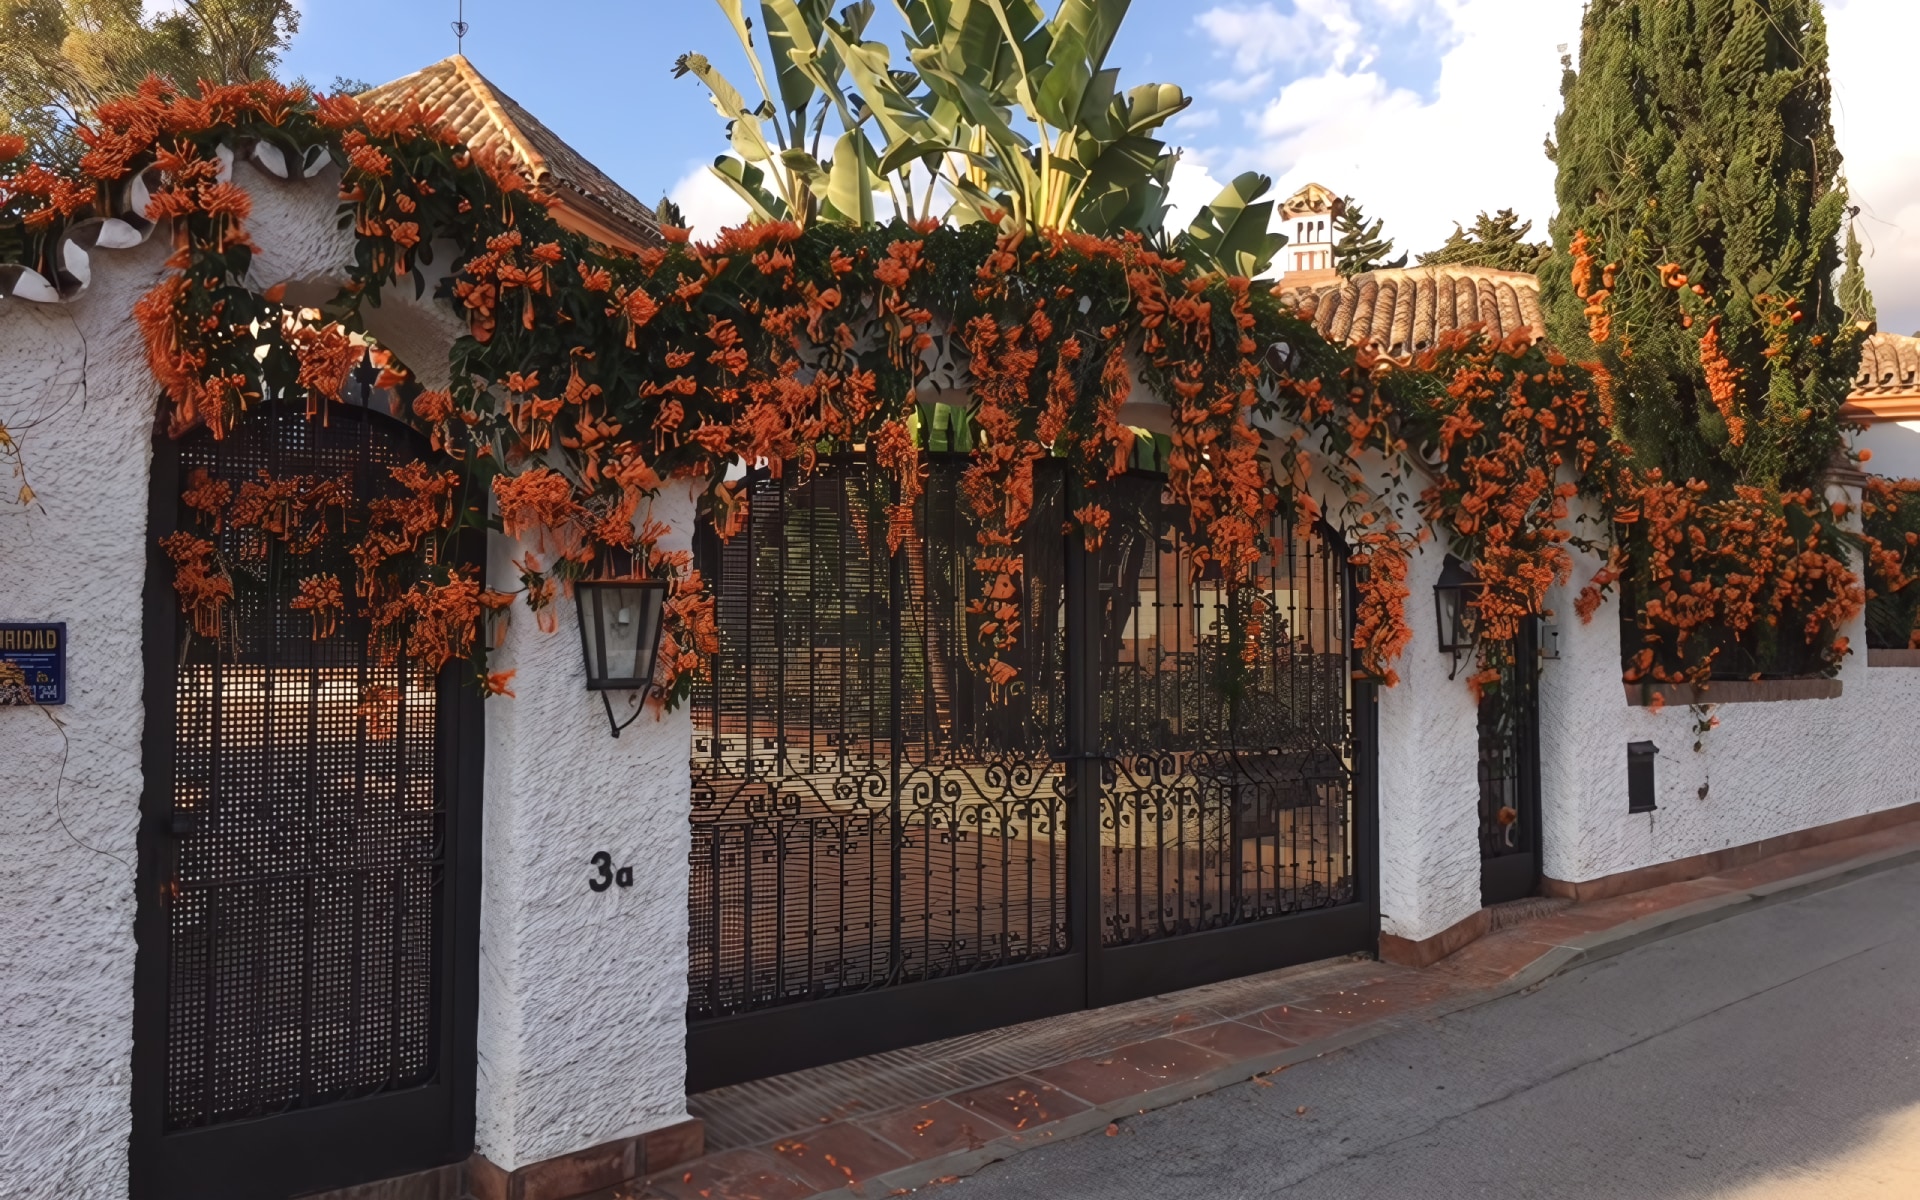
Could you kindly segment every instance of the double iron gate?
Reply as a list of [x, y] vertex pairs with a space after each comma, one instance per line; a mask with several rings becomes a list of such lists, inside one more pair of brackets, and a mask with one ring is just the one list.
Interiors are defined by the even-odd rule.
[[[985, 647], [968, 615], [979, 547], [958, 479], [968, 460], [932, 455], [915, 531], [895, 553], [887, 548], [888, 477], [861, 459], [832, 460], [802, 479], [752, 479], [747, 527], [725, 543], [703, 528], [695, 551], [716, 592], [721, 649], [695, 702], [689, 1069], [691, 1090], [1373, 947], [1370, 688], [1351, 681], [1349, 563], [1333, 531], [1276, 520], [1256, 587], [1230, 590], [1193, 565], [1187, 516], [1156, 475], [1131, 474], [1079, 495], [1057, 461], [1036, 470], [1032, 515], [1010, 552], [1022, 559], [1011, 597], [1014, 677], [993, 685], [979, 668]], [[1096, 551], [1064, 532], [1069, 513], [1092, 499], [1113, 515]], [[1257, 598], [1266, 611], [1250, 654], [1227, 642]]]

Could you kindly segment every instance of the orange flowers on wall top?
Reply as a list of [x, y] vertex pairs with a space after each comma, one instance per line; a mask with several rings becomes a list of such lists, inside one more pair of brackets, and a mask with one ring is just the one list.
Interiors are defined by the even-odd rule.
[[[539, 192], [498, 156], [472, 154], [416, 104], [378, 110], [260, 82], [184, 96], [156, 82], [102, 109], [80, 175], [68, 180], [30, 166], [0, 177], [0, 197], [43, 259], [65, 221], [103, 210], [134, 171], [151, 180], [147, 217], [174, 222], [173, 271], [135, 309], [176, 433], [203, 425], [221, 437], [266, 395], [301, 396], [322, 420], [365, 350], [359, 310], [391, 287], [415, 287], [426, 246], [453, 246], [452, 268], [437, 296], [465, 320], [446, 391], [425, 391], [388, 355], [380, 379], [456, 470], [417, 465], [394, 474], [397, 491], [360, 510], [321, 480], [191, 481], [186, 501], [214, 537], [235, 526], [296, 553], [319, 537], [346, 537], [358, 572], [349, 607], [337, 576], [309, 574], [295, 603], [323, 638], [357, 612], [380, 647], [436, 664], [470, 656], [486, 689], [503, 693], [506, 678], [485, 673], [483, 626], [508, 601], [440, 560], [468, 510], [455, 497], [490, 493], [503, 532], [525, 541], [523, 598], [546, 622], [571, 580], [606, 571], [640, 572], [671, 581], [659, 680], [670, 704], [684, 698], [715, 639], [711, 597], [686, 551], [662, 552], [650, 499], [669, 479], [702, 479], [716, 531], [728, 537], [748, 516], [737, 468], [807, 472], [823, 454], [866, 454], [890, 477], [889, 545], [913, 538], [927, 436], [917, 414], [936, 368], [963, 387], [972, 461], [960, 484], [975, 541], [967, 590], [971, 659], [996, 689], [1012, 683], [1025, 630], [1023, 537], [1035, 514], [1034, 465], [1045, 456], [1066, 460], [1075, 487], [1095, 487], [1130, 467], [1137, 441], [1119, 416], [1136, 383], [1168, 406], [1167, 491], [1190, 515], [1194, 566], [1237, 588], [1253, 577], [1277, 514], [1343, 525], [1358, 571], [1354, 648], [1360, 673], [1389, 682], [1408, 642], [1409, 553], [1437, 532], [1488, 584], [1474, 602], [1490, 645], [1504, 643], [1570, 577], [1576, 545], [1610, 553], [1577, 607], [1588, 616], [1607, 587], [1632, 587], [1651, 654], [1630, 676], [1705, 678], [1727, 645], [1764, 629], [1825, 643], [1862, 596], [1834, 545], [1835, 517], [1811, 497], [1707, 497], [1637, 470], [1613, 437], [1611, 381], [1525, 339], [1457, 334], [1409, 361], [1331, 345], [1249, 280], [1199, 275], [1135, 238], [1004, 234], [992, 227], [752, 225], [700, 245], [669, 229], [665, 246], [619, 255], [558, 227]], [[352, 281], [320, 317], [249, 290], [246, 194], [223, 182], [219, 148], [253, 138], [330, 155], [356, 239]], [[183, 532], [168, 541], [183, 607], [213, 637], [232, 589], [210, 540]], [[1599, 343], [1612, 336], [1607, 301], [1619, 270], [1583, 237], [1575, 242], [1574, 281]], [[1715, 400], [1735, 432], [1737, 374], [1716, 359], [1710, 329], [1700, 348]], [[1111, 515], [1084, 496], [1067, 506], [1087, 547], [1099, 546]], [[1569, 504], [1584, 492], [1610, 519], [1581, 538]], [[1262, 637], [1262, 605], [1233, 605], [1243, 650]], [[1911, 575], [1882, 551], [1881, 575]]]

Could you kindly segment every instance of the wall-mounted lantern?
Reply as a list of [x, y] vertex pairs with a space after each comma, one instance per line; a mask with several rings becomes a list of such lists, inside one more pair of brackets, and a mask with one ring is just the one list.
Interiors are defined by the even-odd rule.
[[1479, 630], [1479, 615], [1472, 603], [1486, 587], [1468, 568], [1452, 555], [1447, 555], [1440, 578], [1434, 588], [1440, 652], [1451, 655], [1453, 664], [1450, 679], [1456, 675], [1462, 656], [1472, 652], [1477, 641]]
[[573, 584], [582, 639], [588, 690], [601, 693], [614, 737], [639, 716], [639, 707], [624, 723], [615, 720], [608, 691], [640, 691], [643, 697], [651, 688], [662, 629], [667, 584], [660, 580], [587, 580]]

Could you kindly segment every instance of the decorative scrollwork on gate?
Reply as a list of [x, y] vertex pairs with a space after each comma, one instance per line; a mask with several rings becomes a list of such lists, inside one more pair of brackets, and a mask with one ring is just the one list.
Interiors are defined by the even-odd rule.
[[[1060, 551], [1037, 545], [1028, 551], [1028, 622], [1057, 636], [1036, 641], [1025, 664], [1030, 685], [994, 704], [965, 661], [965, 561], [975, 546], [956, 486], [959, 463], [934, 461], [917, 537], [896, 556], [885, 545], [886, 477], [860, 462], [824, 463], [806, 482], [753, 480], [748, 527], [728, 543], [702, 539], [703, 568], [717, 583], [721, 646], [709, 687], [695, 698], [691, 1015], [697, 1018], [978, 970], [1067, 951], [1065, 775], [1058, 757]], [[1037, 497], [1034, 530], [1060, 527], [1059, 480]]]
[[[1194, 568], [1185, 511], [1167, 502], [1156, 479], [1133, 475], [1114, 482], [1106, 502], [1116, 515], [1097, 566], [1103, 599], [1100, 673], [1103, 763], [1101, 808], [1102, 938], [1109, 944], [1131, 944], [1352, 902], [1356, 895], [1350, 830], [1353, 802], [1345, 562], [1337, 536], [1324, 526], [1301, 527], [1276, 518], [1270, 547], [1250, 582], [1228, 588], [1215, 571]], [[1265, 619], [1259, 635], [1234, 648], [1227, 624], [1257, 603]]]
[[[932, 455], [913, 535], [894, 553], [885, 543], [890, 481], [861, 461], [828, 461], [803, 480], [750, 479], [748, 526], [724, 545], [709, 533], [697, 545], [703, 572], [714, 581], [721, 650], [695, 703], [690, 1015], [697, 1019], [1050, 958], [1089, 945], [1146, 942], [1355, 900], [1345, 558], [1330, 530], [1277, 523], [1256, 580], [1230, 589], [1194, 566], [1187, 513], [1166, 500], [1163, 479], [1129, 474], [1097, 493], [1114, 518], [1103, 549], [1083, 552], [1085, 590], [1067, 596], [1066, 479], [1057, 461], [1037, 472], [1033, 515], [1015, 552], [1023, 558], [1019, 684], [995, 694], [971, 666], [966, 611], [975, 530], [957, 485], [965, 457]], [[1068, 842], [1097, 828], [1081, 893], [1070, 897]], [[1234, 619], [1258, 602], [1258, 637], [1228, 638]], [[1081, 722], [1069, 737], [1069, 698]]]

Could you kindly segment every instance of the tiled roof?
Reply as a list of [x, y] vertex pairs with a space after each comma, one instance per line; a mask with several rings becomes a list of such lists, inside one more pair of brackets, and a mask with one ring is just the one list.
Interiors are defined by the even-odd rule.
[[1861, 361], [1854, 389], [1842, 414], [1856, 420], [1920, 420], [1920, 338], [1875, 332], [1863, 344]]
[[1398, 359], [1432, 347], [1444, 333], [1480, 325], [1492, 336], [1502, 338], [1523, 329], [1536, 341], [1546, 337], [1537, 280], [1532, 274], [1478, 267], [1441, 266], [1380, 270], [1326, 283], [1314, 283], [1281, 292], [1281, 301], [1308, 316], [1320, 333], [1334, 342], [1371, 346], [1376, 351]]
[[531, 180], [560, 199], [554, 214], [559, 223], [611, 246], [631, 250], [662, 244], [655, 214], [474, 69], [463, 55], [455, 55], [407, 76], [372, 89], [358, 97], [364, 103], [398, 102], [413, 93], [426, 108], [443, 110], [443, 119], [475, 149], [504, 149]]

